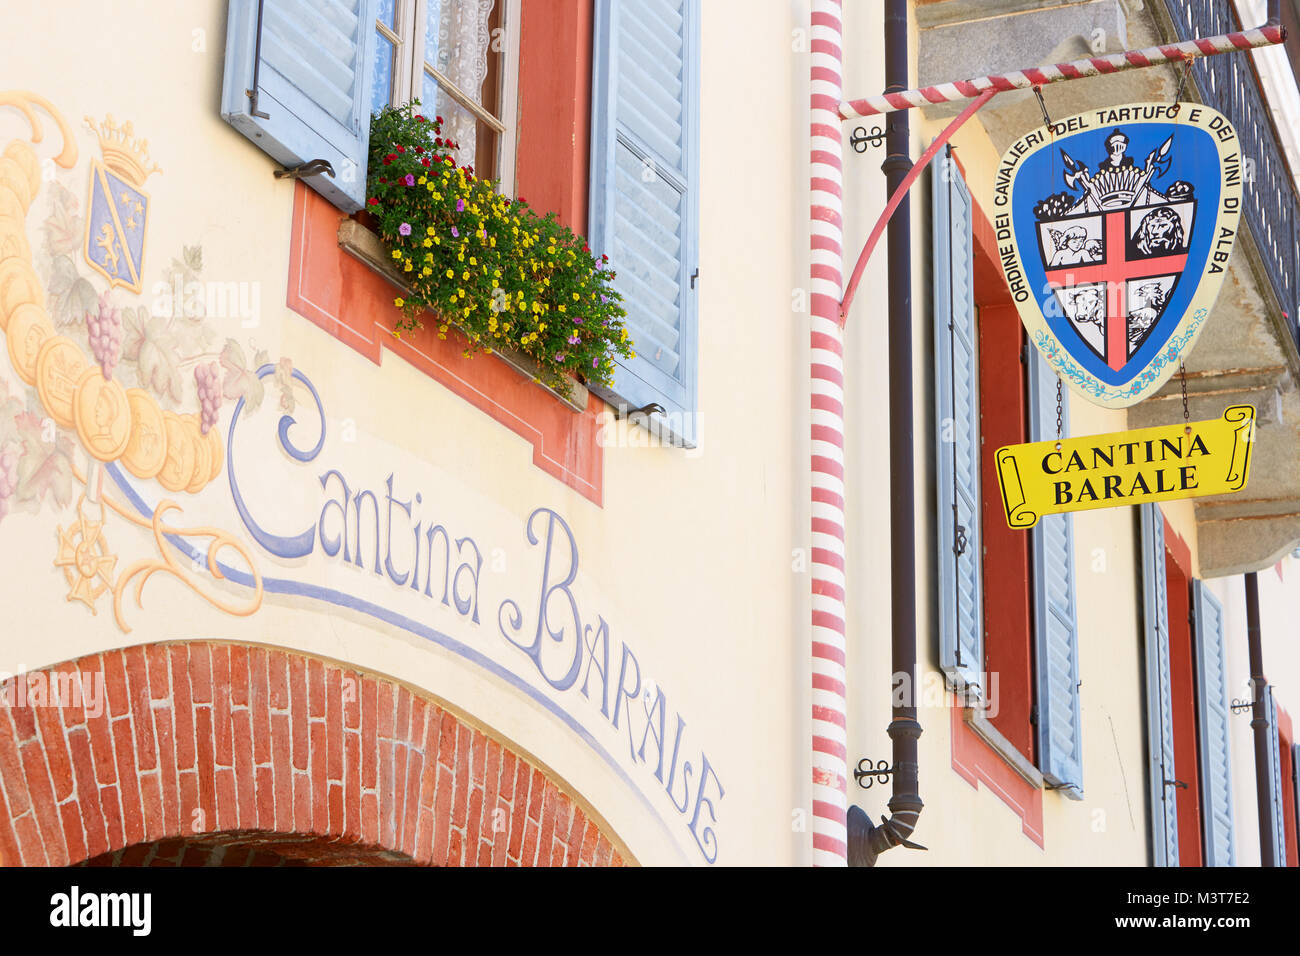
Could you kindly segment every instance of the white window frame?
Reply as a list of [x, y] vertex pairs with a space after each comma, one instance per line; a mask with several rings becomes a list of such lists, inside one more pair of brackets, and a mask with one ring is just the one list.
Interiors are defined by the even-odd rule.
[[496, 174], [503, 195], [515, 195], [515, 180], [518, 116], [518, 82], [521, 0], [496, 0], [501, 9], [501, 28], [505, 42], [500, 80], [501, 114], [499, 118], [473, 100], [446, 77], [424, 61], [425, 42], [424, 29], [428, 3], [439, 0], [396, 0], [396, 32], [376, 18], [376, 26], [395, 46], [396, 54], [392, 72], [391, 102], [399, 104], [407, 103], [423, 89], [423, 78], [426, 71], [450, 97], [498, 134]]

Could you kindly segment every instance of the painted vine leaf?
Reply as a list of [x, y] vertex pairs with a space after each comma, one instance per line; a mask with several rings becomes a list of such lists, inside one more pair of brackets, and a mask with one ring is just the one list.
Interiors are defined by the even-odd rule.
[[98, 306], [98, 296], [94, 287], [79, 273], [71, 256], [62, 254], [54, 257], [47, 286], [47, 296], [50, 314], [55, 324], [62, 332], [71, 327], [84, 324], [86, 313], [95, 311]]
[[181, 403], [183, 396], [176, 341], [165, 318], [151, 315], [147, 308], [141, 307], [122, 309], [123, 337], [123, 363], [134, 364], [139, 385], [151, 391], [168, 407], [175, 408]]
[[52, 495], [55, 505], [61, 509], [72, 503], [75, 481], [72, 462], [73, 444], [66, 434], [46, 423], [42, 417], [29, 411], [20, 411], [13, 418], [23, 452], [18, 461], [18, 482], [13, 501], [22, 509], [33, 513], [37, 512], [47, 495]]
[[79, 204], [75, 195], [60, 182], [55, 181], [51, 188], [50, 212], [43, 225], [45, 251], [52, 258], [72, 254], [78, 249], [82, 235], [83, 222], [79, 214]]
[[[221, 353], [220, 360], [223, 371], [223, 394], [226, 399], [237, 401], [241, 398], [245, 399], [247, 412], [257, 411], [264, 399], [265, 389], [262, 381], [248, 368], [243, 349], [235, 339], [227, 339]], [[260, 360], [256, 367], [266, 363], [266, 353], [260, 350], [255, 357]]]

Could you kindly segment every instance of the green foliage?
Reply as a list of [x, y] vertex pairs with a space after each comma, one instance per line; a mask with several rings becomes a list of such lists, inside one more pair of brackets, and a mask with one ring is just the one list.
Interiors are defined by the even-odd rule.
[[495, 182], [474, 177], [472, 167], [457, 167], [452, 154], [457, 145], [441, 137], [442, 118], [424, 118], [417, 102], [401, 107], [387, 107], [372, 117], [368, 169], [368, 210], [377, 220], [379, 235], [411, 291], [394, 301], [404, 314], [394, 333], [420, 328], [425, 319], [435, 323], [442, 339], [454, 324], [468, 339], [467, 353], [508, 346], [530, 356], [540, 367], [540, 380], [551, 386], [561, 386], [567, 375], [576, 375], [593, 384], [609, 385], [613, 377], [615, 355], [633, 356], [619, 293], [614, 290], [607, 257], [595, 258], [582, 238], [558, 222], [554, 213], [538, 216], [522, 197], [514, 201], [497, 193]]

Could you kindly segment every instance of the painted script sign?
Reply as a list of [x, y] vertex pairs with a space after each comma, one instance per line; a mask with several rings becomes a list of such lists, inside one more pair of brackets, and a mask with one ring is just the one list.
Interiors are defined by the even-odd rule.
[[1127, 407], [1157, 391], [1193, 347], [1217, 295], [1239, 228], [1242, 186], [1242, 160], [1238, 135], [1225, 117], [1206, 106], [1186, 104], [1141, 104], [1101, 108], [1034, 130], [1013, 143], [1000, 162], [996, 178], [994, 228], [1004, 275], [1030, 338], [1059, 376], [1088, 401], [1107, 407]]
[[1104, 508], [1236, 492], [1246, 487], [1255, 435], [1255, 407], [1239, 404], [1226, 409], [1221, 418], [1117, 433], [1006, 446], [996, 452], [996, 464], [1006, 519], [1011, 528], [1030, 528], [1045, 514]]

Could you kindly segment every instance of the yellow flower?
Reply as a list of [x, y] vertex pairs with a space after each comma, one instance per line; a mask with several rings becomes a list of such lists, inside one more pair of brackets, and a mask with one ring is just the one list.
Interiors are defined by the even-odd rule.
[[467, 270], [462, 273], [462, 281], [466, 281], [470, 278], [470, 274], [468, 270]]
[[562, 304], [561, 303], [558, 307], [558, 311], [562, 313], [567, 311], [566, 310], [566, 306]]
[[477, 262], [476, 257], [470, 257], [469, 261], [470, 265], [477, 265]]
[[395, 306], [399, 307], [399, 308], [403, 307], [405, 303], [403, 298], [397, 297], [394, 301]]
[[426, 265], [423, 269], [422, 274], [427, 277], [432, 275], [432, 269]]
[[395, 249], [392, 253], [392, 259], [397, 260], [401, 258], [401, 254], [400, 250]]
[[448, 268], [445, 274], [448, 279], [454, 278], [455, 273], [453, 269]]
[[422, 243], [424, 248], [430, 248], [433, 244], [431, 239], [425, 238]]
[[580, 300], [580, 294], [576, 292], [572, 293], [572, 298], [575, 302]]

